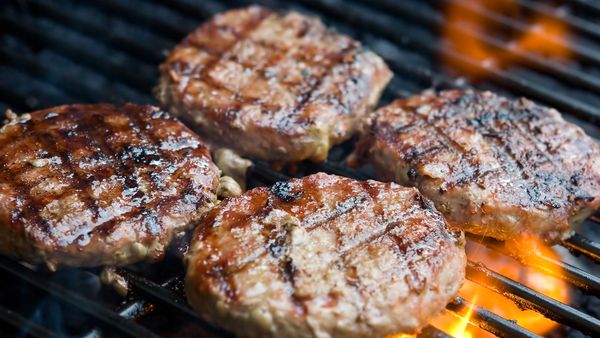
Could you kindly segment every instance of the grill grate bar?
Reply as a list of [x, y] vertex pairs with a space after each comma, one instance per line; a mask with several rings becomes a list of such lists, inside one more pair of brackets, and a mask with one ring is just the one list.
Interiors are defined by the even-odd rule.
[[556, 107], [574, 115], [595, 122], [600, 121], [600, 112], [596, 106], [583, 102], [549, 87], [540, 82], [534, 84], [520, 76], [492, 68], [486, 67], [475, 60], [448, 48], [444, 48], [436, 42], [425, 36], [417, 36], [408, 29], [401, 28], [399, 23], [387, 14], [378, 13], [363, 5], [345, 6], [342, 0], [300, 0], [300, 2], [316, 9], [329, 16], [377, 33], [403, 46], [410, 48], [416, 48], [432, 55], [442, 55], [452, 60], [469, 66], [484, 74], [490, 75], [490, 79], [512, 91], [516, 90], [534, 98], [540, 99]]
[[558, 261], [540, 254], [533, 254], [527, 257], [523, 257], [512, 255], [509, 251], [505, 249], [503, 242], [488, 238], [467, 234], [468, 237], [474, 242], [483, 244], [488, 248], [499, 253], [512, 258], [518, 261], [522, 264], [571, 283], [588, 294], [600, 296], [600, 277], [594, 275], [564, 262]]
[[[454, 24], [447, 27], [460, 31], [463, 34], [472, 36], [491, 47], [507, 51], [526, 61], [528, 65], [545, 73], [561, 79], [574, 85], [579, 86], [594, 91], [600, 91], [600, 81], [598, 78], [579, 71], [572, 67], [568, 67], [559, 63], [547, 60], [535, 54], [518, 49], [512, 49], [504, 42], [496, 38], [460, 24]], [[405, 1], [379, 0], [374, 3], [384, 9], [392, 11], [396, 14], [406, 16], [410, 15], [412, 19], [417, 19], [422, 23], [428, 25], [436, 25], [440, 26], [444, 24], [444, 17], [440, 14], [432, 11], [424, 12], [425, 8], [421, 9], [416, 7], [424, 7]], [[462, 0], [444, 0], [459, 5], [469, 7], [469, 11], [474, 6], [469, 5]], [[359, 0], [364, 2], [367, 0]]]
[[198, 18], [202, 20], [207, 19], [211, 16], [217, 13], [227, 10], [228, 6], [225, 5], [218, 1], [210, 0], [197, 1], [195, 0], [170, 0], [164, 4], [178, 11], [191, 14], [193, 17]]
[[125, 335], [133, 337], [159, 338], [155, 334], [142, 326], [123, 318], [100, 304], [89, 299], [75, 292], [69, 290], [58, 284], [48, 280], [35, 272], [3, 256], [0, 256], [0, 269], [14, 276], [70, 305], [93, 317], [106, 325], [111, 327]]
[[[80, 101], [92, 102], [99, 101], [113, 101], [124, 95], [126, 99], [128, 99], [139, 102], [145, 102], [152, 101], [150, 97], [131, 88], [125, 88], [121, 85], [114, 86], [115, 88], [106, 86], [104, 79], [96, 77], [87, 77], [83, 76], [76, 69], [73, 73], [70, 69], [59, 69], [39, 60], [29, 53], [23, 52], [16, 52], [14, 49], [0, 46], [0, 59], [5, 61], [13, 67], [34, 77], [43, 79], [47, 78], [52, 79], [53, 85], [56, 85], [57, 89], [75, 97]], [[121, 89], [118, 95], [115, 89]]]
[[[526, 33], [529, 29], [529, 25], [509, 17], [492, 11], [476, 3], [463, 0], [440, 0], [443, 2], [459, 6], [465, 10], [468, 11], [479, 14], [488, 21], [496, 23], [521, 33]], [[569, 48], [571, 51], [578, 59], [583, 60], [596, 65], [600, 65], [600, 54], [595, 50], [583, 45], [574, 43], [572, 40], [567, 45], [562, 41], [551, 36], [547, 36], [545, 37], [554, 43]]]
[[579, 33], [596, 39], [600, 39], [600, 28], [589, 21], [584, 20], [569, 13], [562, 11], [559, 13], [556, 8], [551, 7], [542, 2], [536, 2], [529, 0], [518, 0], [518, 4], [522, 7], [549, 17], [555, 20], [562, 21], [568, 24]]
[[504, 338], [523, 337], [527, 337], [534, 338], [539, 336], [517, 325], [512, 321], [503, 318], [482, 307], [473, 304], [460, 297], [455, 297], [455, 299], [447, 305], [446, 309], [456, 316], [462, 319], [467, 308], [471, 307], [474, 310], [470, 321], [482, 329], [492, 333], [497, 336]]
[[[163, 57], [160, 52], [171, 47], [171, 43], [163, 38], [155, 35], [146, 30], [140, 30], [128, 23], [113, 16], [109, 18], [97, 12], [93, 19], [84, 18], [81, 12], [85, 13], [79, 5], [70, 6], [67, 11], [59, 2], [53, 2], [41, 0], [28, 0], [29, 7], [34, 15], [39, 16], [44, 16], [54, 21], [92, 37], [97, 40], [119, 48], [121, 50], [137, 58], [141, 62], [152, 64], [162, 61]], [[109, 34], [106, 34], [106, 25], [110, 25], [119, 29], [113, 28]], [[130, 32], [135, 32], [135, 34], [130, 34]], [[131, 37], [136, 34], [136, 38]]]
[[[108, 12], [112, 15], [117, 15], [123, 18], [141, 25], [172, 40], [177, 40], [189, 33], [193, 29], [198, 25], [198, 21], [173, 11], [162, 4], [155, 4], [137, 0], [118, 1], [112, 0], [89, 0], [85, 3], [101, 10]], [[156, 13], [160, 13], [160, 15], [152, 15]]]
[[7, 308], [0, 306], [0, 321], [4, 322], [12, 326], [17, 329], [20, 329], [24, 336], [32, 336], [38, 338], [59, 338], [60, 336], [40, 325]]
[[600, 334], [600, 320], [567, 305], [535, 291], [513, 280], [486, 268], [483, 264], [468, 261], [467, 268], [467, 278], [472, 281], [486, 288], [502, 295], [513, 301], [517, 305], [522, 308], [533, 310], [553, 320], [571, 327], [591, 336], [596, 336]]
[[[162, 286], [132, 272], [127, 269], [119, 269], [118, 273], [124, 277], [132, 287], [138, 291], [143, 293], [152, 299], [169, 307], [181, 313], [207, 331], [220, 336], [231, 337], [231, 335], [222, 330], [211, 325], [203, 320], [188, 306], [186, 301], [178, 294]], [[172, 281], [168, 281], [164, 284], [168, 284]]]
[[5, 28], [7, 32], [12, 33], [23, 38], [34, 42], [44, 41], [45, 47], [67, 56], [116, 79], [140, 89], [150, 89], [154, 83], [156, 71], [153, 67], [130, 58], [125, 54], [113, 49], [108, 46], [97, 41], [82, 38], [79, 33], [72, 32], [70, 39], [66, 39], [63, 35], [71, 32], [63, 26], [57, 23], [53, 30], [41, 29], [31, 20], [14, 17], [3, 12], [0, 16], [0, 27]]
[[569, 1], [572, 5], [580, 8], [584, 10], [589, 11], [596, 14], [600, 13], [600, 4], [599, 4], [593, 0], [569, 0]]
[[583, 255], [591, 259], [596, 263], [600, 264], [600, 244], [578, 234], [575, 234], [569, 238], [562, 241], [561, 245], [566, 248], [573, 253], [577, 255]]
[[[62, 92], [55, 87], [47, 83], [41, 81], [22, 72], [17, 69], [0, 66], [0, 97], [5, 98], [10, 102], [14, 101], [18, 98], [17, 106], [21, 105], [26, 109], [33, 107], [39, 107], [41, 101], [46, 104], [53, 105], [71, 101], [75, 98]], [[35, 92], [35, 97], [31, 94]]]

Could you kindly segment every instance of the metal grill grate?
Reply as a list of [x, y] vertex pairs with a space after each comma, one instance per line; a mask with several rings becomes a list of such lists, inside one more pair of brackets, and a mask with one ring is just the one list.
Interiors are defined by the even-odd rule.
[[[154, 102], [149, 94], [157, 78], [156, 66], [164, 57], [164, 53], [203, 20], [220, 11], [249, 4], [246, 0], [220, 2], [216, 1], [177, 0], [166, 2], [155, 0], [90, 0], [85, 2], [72, 0], [17, 0], [0, 3], [0, 107], [26, 111], [69, 102], [130, 101], [142, 103]], [[526, 65], [509, 69], [486, 68], [474, 60], [439, 42], [437, 29], [445, 23], [441, 9], [444, 4], [454, 3], [481, 14], [498, 24], [518, 31], [525, 29], [522, 22], [476, 7], [464, 0], [395, 1], [389, 0], [301, 0], [291, 3], [280, 0], [263, 0], [257, 2], [274, 8], [292, 8], [318, 15], [340, 30], [361, 40], [385, 59], [396, 75], [385, 93], [384, 101], [409, 95], [425, 88], [472, 87], [465, 79], [448, 77], [437, 70], [438, 56], [467, 64], [487, 76], [478, 86], [508, 95], [524, 95], [560, 109], [598, 140], [600, 135], [600, 28], [587, 13], [600, 14], [600, 5], [586, 0], [572, 0], [559, 11], [548, 5], [528, 0], [518, 0], [519, 5], [535, 13], [544, 13], [567, 24], [576, 34], [570, 47], [578, 63], [563, 64], [534, 54], [516, 51]], [[162, 323], [152, 317], [153, 313], [168, 313], [185, 323], [191, 323], [204, 336], [222, 337], [228, 334], [204, 322], [188, 307], [180, 289], [183, 268], [176, 258], [152, 267], [118, 269], [131, 285], [132, 293], [125, 303], [115, 308], [119, 301], [87, 296], [79, 290], [4, 257], [0, 257], [0, 270], [14, 282], [25, 285], [41, 297], [49, 296], [68, 307], [84, 313], [86, 327], [80, 336], [97, 337], [101, 335], [148, 337], [169, 336], [172, 323]], [[467, 271], [468, 279], [503, 295], [560, 323], [591, 336], [600, 335], [600, 320], [590, 314], [552, 299], [470, 260]], [[554, 266], [562, 269], [561, 277], [588, 297], [600, 296], [600, 278], [595, 274], [564, 262], [541, 256], [536, 260], [523, 263], [550, 274], [545, 267]], [[61, 328], [42, 326], [34, 315], [21, 313], [3, 302], [0, 306], [0, 321], [19, 332], [36, 337], [58, 337], [66, 334]], [[501, 337], [537, 337], [532, 333], [480, 306], [473, 306], [472, 323]], [[345, 167], [341, 162], [348, 149], [342, 146], [333, 150], [328, 162], [321, 164], [303, 164], [302, 171], [306, 173], [321, 171], [361, 179], [370, 178], [368, 174]], [[600, 263], [600, 245], [578, 234], [560, 244], [590, 262]], [[256, 161], [248, 173], [255, 185], [269, 184], [288, 177], [273, 170], [265, 163]], [[458, 296], [446, 309], [459, 316], [472, 304]], [[477, 35], [486, 45], [507, 50], [500, 40], [481, 32], [464, 32]], [[447, 337], [444, 333], [430, 326], [423, 331], [422, 336]], [[477, 238], [490, 248], [506, 255], [500, 243]], [[96, 277], [100, 271], [79, 269]], [[588, 222], [600, 222], [594, 217]]]

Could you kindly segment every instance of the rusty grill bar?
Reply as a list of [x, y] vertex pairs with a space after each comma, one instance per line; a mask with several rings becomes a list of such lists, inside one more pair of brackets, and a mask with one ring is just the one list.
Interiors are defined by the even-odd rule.
[[[165, 3], [155, 0], [92, 0], [88, 1], [12, 0], [0, 5], [0, 109], [9, 107], [22, 111], [69, 102], [114, 101], [153, 102], [150, 92], [157, 77], [156, 65], [164, 58], [164, 52], [203, 20], [220, 11], [251, 3], [245, 0], [219, 2], [215, 1], [176, 0]], [[600, 91], [600, 78], [579, 67], [572, 67], [525, 52], [517, 51], [519, 57], [527, 61], [527, 73], [485, 67], [437, 41], [435, 27], [445, 23], [440, 10], [442, 4], [453, 3], [465, 6], [465, 10], [482, 11], [461, 0], [431, 0], [424, 2], [390, 1], [299, 0], [290, 4], [282, 0], [261, 0], [257, 3], [277, 8], [294, 8], [317, 14], [339, 29], [363, 41], [382, 56], [397, 75], [387, 90], [383, 100], [409, 95], [424, 88], [471, 87], [467, 82], [437, 72], [432, 61], [441, 56], [469, 65], [485, 74], [488, 80], [481, 85], [509, 95], [525, 95], [562, 110], [598, 140], [600, 136], [600, 101], [593, 97]], [[190, 309], [181, 292], [172, 289], [182, 283], [180, 274], [172, 274], [158, 283], [132, 268], [122, 268], [117, 271], [129, 282], [134, 296], [117, 310], [50, 280], [30, 268], [0, 256], [1, 271], [83, 312], [97, 325], [84, 337], [97, 337], [98, 329], [124, 336], [156, 337], [160, 335], [135, 321], [158, 306], [175, 312], [200, 327], [202, 331], [212, 336], [229, 337], [227, 333], [206, 323]], [[549, 318], [592, 336], [600, 335], [600, 320], [568, 305], [559, 302], [495, 272], [476, 262], [468, 261], [467, 278]], [[596, 43], [593, 47], [578, 41], [570, 47], [584, 66], [600, 66], [600, 27], [575, 13], [586, 12], [600, 14], [600, 6], [587, 0], [571, 0], [568, 7], [573, 13], [557, 14], [550, 6], [528, 0], [517, 0], [519, 5], [536, 13], [544, 13], [567, 24], [578, 34]], [[560, 277], [592, 297], [600, 295], [600, 277], [567, 263], [540, 256], [537, 261], [521, 262], [549, 274], [545, 266], [560, 267], [564, 273]], [[502, 337], [538, 337], [514, 323], [478, 306], [473, 306], [472, 324]], [[27, 336], [52, 337], [61, 335], [0, 304], [0, 322], [19, 328], [27, 327]], [[600, 264], [600, 245], [578, 233], [560, 244], [573, 253]], [[320, 164], [304, 164], [304, 173], [321, 171], [361, 179], [371, 178], [368, 174], [343, 166], [341, 152], [337, 159]], [[270, 184], [289, 177], [256, 160], [248, 173], [250, 178], [262, 184]], [[501, 25], [518, 31], [525, 29], [521, 24], [496, 13], [484, 12], [485, 17]], [[451, 314], [460, 315], [471, 305], [468, 300], [458, 297], [446, 307]], [[478, 35], [487, 45], [502, 49], [509, 48], [500, 41], [481, 32], [466, 32]], [[428, 325], [420, 335], [426, 337], [449, 337], [438, 329]], [[491, 249], [508, 255], [499, 242], [477, 239]], [[559, 84], [545, 80], [548, 76], [560, 80]], [[600, 224], [595, 216], [592, 221]]]

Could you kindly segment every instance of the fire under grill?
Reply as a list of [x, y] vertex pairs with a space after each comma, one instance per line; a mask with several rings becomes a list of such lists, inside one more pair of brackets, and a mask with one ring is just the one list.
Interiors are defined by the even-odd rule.
[[[523, 95], [561, 110], [567, 119], [578, 124], [600, 143], [600, 3], [587, 0], [571, 0], [558, 7], [530, 0], [513, 1], [533, 17], [538, 15], [568, 29], [569, 40], [555, 43], [570, 61], [560, 62], [523, 48], [517, 48], [485, 30], [474, 30], [446, 20], [445, 10], [451, 6], [512, 33], [525, 34], [530, 27], [517, 19], [479, 6], [477, 1], [455, 0], [403, 1], [385, 0], [300, 0], [296, 1], [262, 0], [259, 4], [275, 8], [295, 9], [320, 17], [331, 26], [360, 40], [384, 58], [395, 74], [382, 100], [384, 104], [397, 97], [405, 97], [427, 88], [467, 88], [476, 83], [478, 89], [489, 89], [507, 96]], [[157, 79], [157, 66], [176, 42], [213, 14], [230, 8], [248, 5], [249, 1], [139, 0], [14, 0], [0, 3], [0, 110], [8, 108], [21, 112], [72, 102], [118, 102], [155, 103], [150, 93]], [[164, 337], [198, 336], [221, 337], [230, 335], [200, 320], [187, 304], [182, 291], [183, 266], [176, 254], [170, 253], [163, 263], [117, 269], [131, 287], [125, 300], [99, 282], [100, 269], [68, 269], [52, 274], [37, 270], [0, 256], [0, 332], [22, 337], [103, 337], [107, 336]], [[558, 245], [571, 253], [558, 259], [541, 255], [520, 263], [563, 280], [574, 294], [568, 305], [514, 280], [473, 259], [468, 262], [467, 279], [516, 303], [520, 308], [533, 310], [562, 325], [549, 336], [600, 336], [600, 279], [598, 265], [600, 258], [600, 216], [596, 215], [580, 226], [574, 236]], [[248, 174], [250, 186], [267, 185], [288, 178], [287, 171], [297, 176], [320, 171], [361, 179], [370, 178], [370, 172], [351, 169], [342, 164], [352, 145], [346, 144], [332, 149], [328, 162], [299, 164], [294, 170], [275, 171], [267, 163], [255, 161]], [[537, 335], [467, 298], [458, 297], [446, 307], [448, 312], [462, 318], [470, 311], [468, 323], [501, 337], [533, 337]], [[508, 67], [490, 65], [465, 52], [461, 47], [440, 39], [441, 32], [449, 30], [476, 37], [484, 48], [507, 53], [514, 62]], [[468, 237], [470, 241], [482, 244], [496, 254], [509, 255], [501, 243], [483, 238]], [[420, 335], [426, 337], [450, 337], [438, 328], [429, 325]], [[458, 69], [468, 69], [470, 78], [461, 78]], [[443, 72], [441, 64], [454, 66]]]

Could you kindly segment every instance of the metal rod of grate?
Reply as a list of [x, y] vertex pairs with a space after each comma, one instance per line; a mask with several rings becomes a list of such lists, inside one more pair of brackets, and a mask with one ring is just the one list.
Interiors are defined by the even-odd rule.
[[503, 295], [510, 299], [521, 308], [534, 310], [550, 319], [574, 328], [584, 333], [592, 336], [596, 336], [600, 334], [600, 320], [576, 309], [533, 290], [513, 280], [486, 268], [483, 264], [469, 261], [467, 265], [467, 278], [472, 281], [488, 289]]
[[506, 256], [512, 257], [523, 265], [531, 267], [539, 271], [553, 276], [566, 281], [572, 284], [588, 294], [597, 296], [600, 295], [600, 277], [587, 272], [564, 262], [547, 257], [540, 253], [533, 253], [526, 257], [514, 255], [504, 247], [504, 243], [490, 238], [485, 238], [478, 236], [467, 234], [469, 239], [476, 243], [484, 244], [488, 248]]
[[32, 286], [45, 292], [55, 297], [66, 304], [80, 310], [81, 312], [94, 318], [103, 325], [108, 326], [126, 336], [139, 337], [158, 338], [157, 335], [142, 326], [121, 317], [116, 313], [106, 308], [102, 305], [87, 298], [75, 292], [70, 291], [64, 287], [54, 282], [48, 280], [30, 269], [3, 256], [0, 256], [0, 269], [18, 278]]
[[[493, 22], [502, 26], [523, 34], [527, 33], [531, 31], [531, 27], [528, 23], [522, 22], [509, 16], [498, 13], [477, 2], [461, 0], [441, 0], [445, 3], [460, 6], [463, 10], [476, 13], [484, 18], [489, 22]], [[596, 64], [596, 65], [600, 64], [600, 54], [596, 51], [574, 41], [566, 41], [545, 33], [544, 38], [548, 41], [568, 49], [579, 59]], [[521, 5], [526, 8], [528, 6], [524, 1]], [[574, 25], [570, 25], [572, 28]]]
[[497, 68], [488, 67], [469, 57], [443, 45], [422, 34], [417, 35], [409, 26], [401, 23], [389, 14], [376, 11], [369, 7], [361, 4], [356, 4], [352, 6], [346, 6], [342, 0], [300, 0], [300, 2], [333, 18], [378, 34], [400, 45], [418, 49], [431, 55], [441, 55], [455, 62], [465, 64], [483, 74], [487, 74], [491, 80], [505, 87], [509, 90], [516, 90], [531, 97], [539, 99], [567, 112], [597, 123], [600, 119], [600, 112], [597, 107], [552, 89], [541, 82], [531, 83], [526, 79], [515, 74], [506, 72]]
[[592, 22], [578, 17], [560, 8], [553, 7], [543, 2], [538, 2], [530, 0], [518, 0], [518, 4], [523, 8], [530, 10], [534, 13], [543, 15], [551, 18], [554, 20], [565, 23], [570, 27], [580, 34], [587, 36], [591, 38], [600, 39], [600, 28]]
[[579, 254], [584, 255], [592, 260], [597, 263], [600, 263], [600, 244], [578, 234], [574, 234], [574, 235], [567, 239], [560, 244], [576, 255]]
[[38, 338], [59, 338], [60, 336], [40, 325], [27, 319], [21, 315], [7, 308], [0, 306], [0, 321], [10, 325], [16, 329], [20, 330], [24, 330], [28, 336], [32, 336]]
[[[396, 14], [406, 16], [417, 21], [423, 25], [433, 27], [439, 27], [445, 24], [447, 28], [455, 30], [466, 36], [472, 36], [482, 43], [489, 47], [498, 49], [513, 54], [534, 68], [559, 78], [576, 86], [580, 86], [593, 91], [600, 91], [600, 79], [594, 76], [589, 75], [581, 71], [576, 68], [567, 66], [555, 61], [551, 61], [539, 55], [517, 48], [511, 48], [511, 45], [501, 40], [479, 30], [475, 30], [467, 26], [460, 23], [447, 23], [443, 15], [425, 6], [410, 2], [404, 1], [380, 0], [373, 2], [362, 0], [358, 0], [362, 2], [372, 3], [386, 10], [391, 11]], [[481, 9], [481, 6], [471, 5], [461, 0], [449, 0], [447, 1], [461, 6], [465, 6], [468, 10], [472, 10], [495, 19], [504, 25], [522, 32], [527, 29], [522, 24], [513, 22], [514, 20], [506, 19], [502, 16], [492, 15], [489, 11]], [[600, 59], [600, 54], [594, 54], [590, 52], [587, 53]]]
[[472, 317], [468, 320], [473, 324], [497, 336], [505, 338], [520, 337], [527, 337], [531, 338], [539, 336], [517, 325], [512, 321], [503, 318], [482, 307], [475, 305], [467, 301], [460, 297], [455, 297], [447, 306], [447, 310], [452, 314], [462, 319], [465, 315], [466, 309], [472, 308], [473, 312]]

